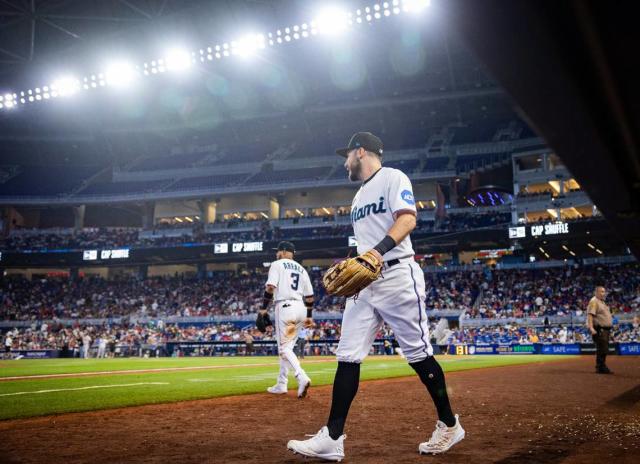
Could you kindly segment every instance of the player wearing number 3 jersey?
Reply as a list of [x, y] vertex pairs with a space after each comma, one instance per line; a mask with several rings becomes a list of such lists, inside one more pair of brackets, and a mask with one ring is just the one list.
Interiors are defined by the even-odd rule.
[[[362, 261], [375, 261], [371, 268], [382, 266], [382, 276], [359, 288], [355, 296], [347, 299], [342, 321], [341, 336], [337, 350], [338, 366], [333, 385], [332, 405], [327, 423], [316, 435], [307, 440], [290, 440], [288, 449], [303, 455], [337, 462], [344, 458], [344, 428], [349, 409], [358, 389], [361, 363], [368, 354], [383, 320], [390, 326], [407, 360], [426, 387], [436, 407], [439, 419], [430, 440], [419, 445], [419, 452], [426, 454], [443, 453], [464, 438], [465, 432], [451, 409], [443, 371], [433, 356], [433, 349], [429, 341], [428, 322], [425, 304], [425, 283], [423, 271], [414, 259], [414, 251], [408, 234], [416, 227], [416, 209], [411, 182], [407, 176], [397, 169], [382, 167], [383, 146], [379, 138], [368, 132], [354, 134], [347, 148], [337, 150], [338, 155], [346, 157], [344, 165], [351, 181], [360, 181], [361, 185], [352, 202], [351, 220]], [[331, 269], [325, 276], [325, 286], [336, 278]]]
[[271, 301], [275, 299], [275, 328], [280, 360], [280, 370], [276, 384], [268, 389], [268, 393], [279, 394], [287, 394], [288, 372], [292, 369], [298, 382], [298, 397], [302, 398], [306, 396], [311, 381], [301, 366], [293, 350], [297, 340], [299, 330], [303, 325], [308, 328], [312, 327], [313, 289], [307, 272], [302, 265], [293, 260], [295, 248], [291, 242], [284, 241], [279, 244], [277, 250], [277, 260], [270, 265], [263, 303], [262, 311], [266, 311]]

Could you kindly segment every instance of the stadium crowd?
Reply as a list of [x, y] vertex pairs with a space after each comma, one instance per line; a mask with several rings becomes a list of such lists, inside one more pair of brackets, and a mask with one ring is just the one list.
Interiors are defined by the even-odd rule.
[[[512, 323], [501, 325], [496, 325], [473, 328], [465, 327], [452, 330], [447, 333], [446, 337], [442, 340], [443, 344], [454, 344], [458, 343], [471, 344], [521, 344], [544, 343], [592, 343], [592, 338], [585, 325], [576, 325], [570, 326], [562, 325], [535, 327], [527, 327]], [[640, 342], [640, 321], [637, 315], [631, 323], [616, 324], [611, 335], [611, 342]]]
[[[33, 324], [29, 327], [9, 329], [2, 337], [3, 346], [10, 347], [10, 351], [23, 350], [59, 350], [67, 357], [105, 357], [124, 354], [140, 355], [146, 350], [152, 352], [169, 342], [229, 342], [250, 343], [275, 340], [273, 330], [268, 330], [264, 335], [251, 324], [244, 326], [228, 323], [184, 326], [160, 323], [141, 325], [82, 326], [66, 327], [59, 324]], [[511, 323], [477, 328], [458, 328], [444, 331], [444, 336], [439, 339], [435, 321], [431, 325], [432, 343], [441, 345], [462, 344], [523, 344], [546, 343], [591, 343], [591, 336], [583, 325], [565, 326], [561, 325], [526, 327]], [[312, 330], [305, 330], [302, 336], [308, 341], [334, 341], [340, 339], [340, 320], [320, 320]], [[611, 342], [640, 342], [640, 319], [637, 315], [631, 323], [617, 324], [612, 332]], [[375, 337], [379, 340], [390, 340], [394, 338], [393, 331], [384, 324]]]
[[[266, 269], [258, 269], [251, 272], [215, 272], [203, 279], [181, 276], [110, 280], [90, 276], [74, 281], [64, 278], [27, 279], [10, 275], [0, 281], [0, 320], [28, 321], [28, 326], [5, 329], [2, 345], [8, 350], [58, 349], [70, 356], [106, 356], [115, 353], [141, 354], [144, 347], [158, 347], [170, 342], [240, 341], [273, 340], [273, 333], [260, 334], [250, 322], [231, 323], [173, 324], [165, 322], [167, 317], [224, 316], [252, 315], [260, 306]], [[427, 308], [435, 310], [464, 310], [463, 319], [483, 318], [496, 321], [489, 326], [471, 327], [462, 324], [462, 328], [439, 330], [434, 322], [432, 329], [433, 343], [545, 343], [588, 342], [591, 336], [579, 322], [596, 284], [603, 283], [608, 291], [607, 302], [614, 312], [636, 314], [633, 323], [616, 324], [612, 339], [616, 341], [640, 341], [640, 274], [637, 263], [613, 266], [594, 265], [541, 269], [521, 269], [426, 273]], [[309, 272], [316, 289], [317, 311], [342, 311], [344, 300], [326, 295], [320, 282], [323, 269], [314, 268]], [[571, 327], [545, 324], [538, 327], [521, 326], [505, 318], [537, 317], [570, 314], [578, 318]], [[334, 340], [340, 337], [340, 322], [336, 320], [320, 320], [315, 328], [304, 336], [310, 340]], [[377, 337], [393, 339], [393, 332], [385, 325]], [[82, 318], [99, 318], [104, 320], [81, 325]], [[58, 319], [77, 319], [74, 326], [64, 325]], [[138, 317], [153, 322], [137, 323]]]
[[527, 269], [493, 270], [487, 269], [480, 285], [480, 294], [474, 305], [465, 311], [465, 318], [510, 318], [583, 315], [588, 302], [593, 295], [595, 285], [602, 284], [607, 288], [607, 304], [617, 312], [634, 313], [640, 311], [640, 270], [637, 264], [620, 266], [605, 266], [601, 265], [527, 270]]
[[[141, 347], [161, 345], [170, 342], [246, 342], [249, 336], [252, 341], [261, 340], [275, 340], [275, 335], [272, 329], [263, 334], [257, 330], [253, 324], [239, 325], [228, 323], [193, 325], [187, 326], [175, 324], [166, 324], [160, 321], [152, 324], [127, 324], [94, 326], [78, 325], [70, 327], [59, 324], [34, 323], [27, 327], [13, 328], [6, 331], [3, 338], [3, 346], [10, 346], [12, 350], [35, 350], [52, 349], [64, 351], [75, 357], [87, 357], [91, 355], [85, 348], [95, 348], [102, 358], [110, 352], [114, 353], [114, 348], [126, 346], [134, 353], [138, 353]], [[316, 321], [315, 328], [305, 331], [305, 340], [337, 340], [340, 336], [340, 321], [334, 320]], [[379, 331], [378, 338], [390, 337], [393, 333], [385, 326]]]
[[[271, 224], [268, 220], [236, 221], [225, 222], [225, 227], [214, 230], [207, 230], [202, 222], [167, 224], [159, 224], [149, 231], [136, 228], [87, 228], [76, 231], [69, 229], [17, 229], [7, 237], [0, 241], [0, 247], [5, 250], [48, 250], [59, 249], [80, 250], [128, 247], [133, 248], [173, 247], [189, 244], [209, 244], [228, 241], [267, 241], [344, 237], [354, 234], [351, 224], [335, 224], [331, 220], [321, 224], [311, 224], [305, 227], [295, 227], [283, 228]], [[429, 220], [419, 220], [416, 233], [464, 231], [483, 227], [504, 226], [510, 222], [510, 213], [479, 214], [475, 213], [449, 215], [437, 221]], [[169, 233], [174, 229], [179, 235]], [[252, 230], [238, 230], [248, 228]]]
[[[267, 269], [256, 269], [251, 271], [236, 272], [216, 271], [201, 279], [186, 276], [154, 277], [143, 280], [131, 277], [108, 280], [98, 277], [86, 277], [75, 280], [53, 277], [29, 280], [20, 276], [7, 276], [0, 281], [0, 320], [44, 320], [94, 318], [164, 318], [172, 316], [184, 317], [237, 316], [255, 313], [260, 306]], [[636, 264], [614, 266], [583, 266], [540, 269], [517, 269], [426, 273], [426, 307], [431, 310], [450, 310], [463, 311], [466, 319], [494, 319], [555, 316], [582, 316], [596, 284], [602, 281], [608, 290], [607, 303], [615, 312], [632, 313], [640, 312], [640, 267]], [[327, 294], [321, 283], [323, 268], [314, 267], [309, 271], [316, 294], [316, 311], [339, 312], [344, 308], [344, 300]]]
[[[76, 280], [55, 277], [29, 280], [22, 277], [11, 276], [3, 279], [0, 285], [0, 320], [43, 320], [67, 318], [77, 319], [86, 318], [142, 317], [161, 318], [170, 316], [195, 317], [242, 315], [256, 312], [262, 300], [266, 278], [266, 270], [256, 270], [252, 272], [215, 272], [203, 279], [182, 276], [164, 277], [155, 277], [142, 280], [132, 277], [109, 280], [98, 277], [87, 277]], [[317, 307], [325, 311], [339, 311], [344, 300], [326, 294], [321, 284], [321, 270], [311, 270], [310, 274], [316, 294]]]

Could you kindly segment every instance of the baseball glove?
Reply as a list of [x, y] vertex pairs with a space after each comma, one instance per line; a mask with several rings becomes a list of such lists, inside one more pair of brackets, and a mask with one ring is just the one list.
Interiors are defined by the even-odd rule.
[[377, 253], [372, 250], [356, 257], [347, 259], [334, 265], [327, 271], [323, 277], [323, 284], [328, 293], [339, 296], [350, 297], [357, 294], [377, 279], [381, 275], [382, 267], [382, 262], [378, 257]]
[[265, 334], [267, 327], [274, 325], [273, 324], [268, 313], [266, 312], [258, 312], [258, 313], [256, 321], [256, 326], [259, 331]]

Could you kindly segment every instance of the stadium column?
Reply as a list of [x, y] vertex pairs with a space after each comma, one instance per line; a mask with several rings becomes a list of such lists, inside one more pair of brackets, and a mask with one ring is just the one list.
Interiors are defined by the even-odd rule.
[[269, 201], [269, 219], [276, 220], [280, 218], [280, 204], [277, 198], [276, 198], [271, 197]]
[[453, 205], [457, 205], [458, 203], [458, 193], [459, 183], [455, 181], [457, 180], [455, 179], [451, 179], [449, 183], [450, 199], [450, 204]]
[[70, 280], [74, 282], [79, 280], [79, 268], [77, 267], [73, 267], [69, 269]]
[[[517, 199], [517, 196], [520, 190], [519, 182], [514, 180], [513, 185], [513, 199], [511, 205], [511, 222], [514, 226], [518, 224]], [[516, 178], [517, 172], [516, 168], [517, 164], [513, 161], [513, 177]]]
[[207, 268], [206, 263], [198, 263], [197, 266], [197, 276], [198, 280], [204, 280], [206, 276]]
[[83, 229], [85, 216], [86, 206], [84, 205], [78, 205], [73, 207], [74, 221], [74, 229], [79, 230]]
[[2, 228], [1, 233], [2, 231], [2, 236], [7, 236], [11, 229], [11, 217], [10, 208], [8, 207], [3, 207], [1, 210], [1, 217], [0, 219]]
[[210, 200], [204, 199], [197, 202], [200, 210], [200, 217], [204, 218], [204, 224], [211, 224], [215, 223], [217, 212], [217, 205], [218, 203], [214, 200]]
[[140, 265], [138, 268], [138, 276], [139, 280], [146, 280], [148, 276], [148, 265]]
[[155, 202], [145, 202], [143, 205], [142, 217], [143, 229], [146, 230], [152, 229], [154, 227], [155, 219]]

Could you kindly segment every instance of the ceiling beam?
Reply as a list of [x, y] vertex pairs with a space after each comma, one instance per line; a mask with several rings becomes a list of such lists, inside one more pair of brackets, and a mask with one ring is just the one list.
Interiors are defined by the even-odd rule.
[[41, 21], [46, 24], [53, 28], [58, 30], [70, 36], [75, 39], [80, 40], [81, 38], [80, 36], [69, 30], [48, 19], [42, 18], [41, 17]]
[[119, 4], [120, 3], [126, 6], [132, 10], [140, 14], [146, 18], [150, 20], [151, 19], [153, 19], [152, 15], [145, 11], [139, 7], [133, 4], [127, 0], [119, 0]]
[[90, 21], [99, 21], [122, 22], [146, 22], [146, 20], [142, 18], [138, 18], [117, 16], [86, 15], [59, 14], [46, 14], [39, 16], [42, 18], [58, 20], [67, 20]]
[[26, 59], [26, 58], [11, 51], [0, 47], [0, 53], [2, 53], [16, 59], [17, 60], [22, 62], [27, 60]]
[[23, 8], [7, 0], [0, 0], [0, 4], [3, 4], [15, 9], [23, 13], [26, 13], [26, 10]]

